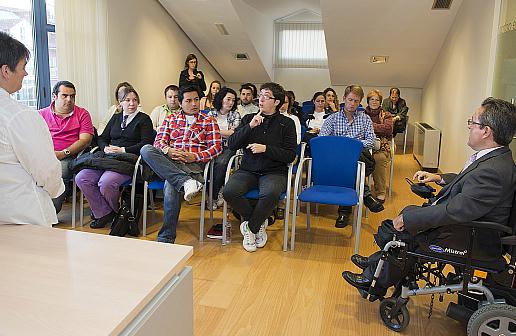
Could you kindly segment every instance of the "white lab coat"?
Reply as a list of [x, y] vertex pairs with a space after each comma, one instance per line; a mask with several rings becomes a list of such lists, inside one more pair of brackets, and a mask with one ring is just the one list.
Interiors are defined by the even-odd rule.
[[57, 223], [57, 216], [51, 199], [63, 193], [65, 188], [62, 178], [61, 165], [54, 153], [53, 145], [50, 133], [46, 124], [37, 112], [11, 98], [7, 91], [0, 87], [0, 224], [34, 224], [48, 226]]

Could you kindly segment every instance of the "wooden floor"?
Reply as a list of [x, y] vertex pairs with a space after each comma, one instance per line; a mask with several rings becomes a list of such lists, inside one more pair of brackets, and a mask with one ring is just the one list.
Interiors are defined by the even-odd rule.
[[[198, 241], [199, 219], [199, 201], [190, 205], [183, 205], [176, 243], [194, 246], [194, 254], [189, 263], [194, 269], [194, 329], [196, 335], [395, 335], [382, 324], [378, 311], [379, 302], [371, 303], [360, 298], [356, 290], [345, 282], [340, 275], [343, 270], [359, 270], [349, 261], [353, 251], [353, 241], [350, 237], [352, 228], [338, 229], [334, 227], [336, 208], [331, 206], [319, 206], [319, 214], [312, 216], [312, 227], [310, 232], [306, 231], [304, 213], [298, 217], [298, 221], [295, 251], [282, 252], [283, 222], [279, 221], [268, 229], [268, 244], [254, 253], [249, 253], [242, 249], [241, 237], [235, 220], [231, 246], [221, 247], [220, 241], [207, 239], [203, 242]], [[407, 204], [421, 204], [421, 199], [412, 194], [404, 178], [411, 177], [418, 167], [410, 154], [395, 156], [394, 190], [392, 198], [386, 201], [384, 211], [378, 214], [370, 214], [368, 219], [363, 218], [362, 237], [360, 247], [361, 254], [368, 255], [377, 249], [373, 244], [372, 234], [383, 219], [392, 218]], [[427, 319], [430, 295], [411, 299], [409, 306], [411, 317], [410, 324], [404, 335], [465, 335], [464, 326], [445, 316], [445, 310], [451, 297], [445, 297], [441, 304], [436, 296], [432, 318]], [[69, 204], [59, 216], [61, 222], [57, 227], [71, 229], [71, 214]], [[147, 239], [155, 241], [162, 219], [162, 212], [158, 211]], [[107, 234], [107, 229], [93, 230], [86, 226], [76, 229]], [[216, 210], [216, 222], [220, 222], [221, 210]], [[207, 219], [206, 231], [210, 226]]]

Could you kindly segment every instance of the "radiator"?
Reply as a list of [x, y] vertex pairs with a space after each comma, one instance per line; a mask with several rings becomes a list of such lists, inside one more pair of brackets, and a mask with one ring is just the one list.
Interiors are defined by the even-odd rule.
[[422, 123], [416, 122], [415, 124], [413, 152], [414, 157], [422, 167], [422, 169], [431, 172], [437, 172], [439, 161], [441, 134], [440, 130], [434, 128], [426, 123]]

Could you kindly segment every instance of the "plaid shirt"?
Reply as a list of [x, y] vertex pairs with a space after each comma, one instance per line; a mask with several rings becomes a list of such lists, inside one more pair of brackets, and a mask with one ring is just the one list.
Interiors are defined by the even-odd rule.
[[331, 114], [330, 116], [326, 118], [320, 131], [319, 136], [343, 136], [353, 138], [361, 141], [366, 149], [371, 149], [374, 147], [375, 135], [372, 121], [368, 115], [361, 111], [353, 111], [351, 124], [349, 123], [343, 111], [340, 112]]
[[222, 143], [219, 128], [214, 118], [198, 112], [195, 117], [195, 121], [189, 127], [186, 118], [182, 110], [179, 110], [176, 114], [172, 114], [166, 118], [159, 130], [154, 143], [154, 147], [161, 150], [168, 147], [193, 153], [196, 157], [196, 162], [207, 162], [219, 155], [222, 151]]

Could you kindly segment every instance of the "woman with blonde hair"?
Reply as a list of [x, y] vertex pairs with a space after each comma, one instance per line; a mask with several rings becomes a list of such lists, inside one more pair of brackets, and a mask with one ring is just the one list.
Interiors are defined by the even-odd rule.
[[381, 105], [383, 97], [379, 90], [371, 90], [366, 97], [368, 105], [365, 110], [365, 113], [371, 118], [376, 136], [380, 141], [374, 147], [373, 154], [375, 161], [375, 169], [373, 173], [374, 191], [378, 200], [383, 203], [386, 197], [386, 178], [388, 169], [387, 168], [391, 159], [391, 142], [393, 130], [393, 118], [391, 113], [382, 109]]

